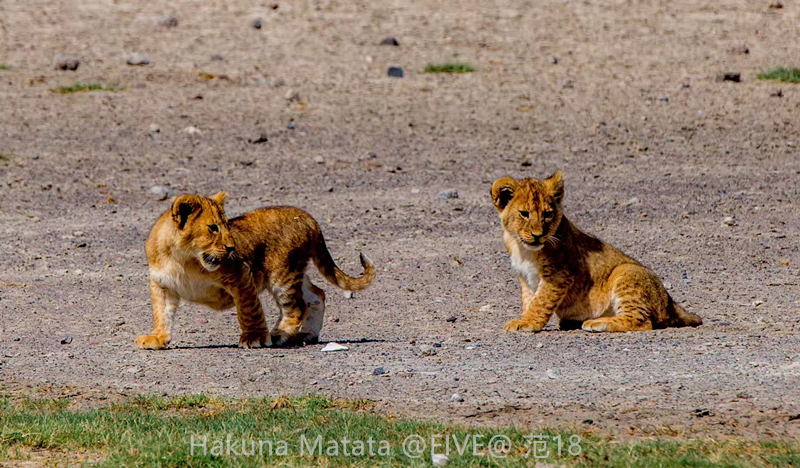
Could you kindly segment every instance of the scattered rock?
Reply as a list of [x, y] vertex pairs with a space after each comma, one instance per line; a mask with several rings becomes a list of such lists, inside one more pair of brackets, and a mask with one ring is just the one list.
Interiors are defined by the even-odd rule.
[[723, 224], [727, 226], [735, 226], [736, 224], [735, 220], [734, 218], [729, 216], [730, 217], [725, 217], [723, 220]]
[[285, 98], [287, 101], [294, 102], [300, 101], [301, 98], [299, 92], [294, 90], [290, 87], [285, 94]]
[[542, 349], [544, 347], [543, 343], [540, 342], [535, 345], [535, 349]]
[[771, 4], [769, 6], [770, 9], [781, 9], [783, 8], [783, 4], [779, 1]]
[[251, 27], [255, 28], [260, 30], [262, 27], [262, 21], [258, 19], [251, 21]]
[[444, 466], [448, 465], [450, 461], [446, 455], [442, 454], [433, 454], [432, 457], [432, 464], [436, 466]]
[[429, 345], [421, 345], [419, 348], [421, 357], [422, 356], [433, 356], [437, 354], [437, 352], [435, 348]]
[[346, 351], [350, 349], [347, 347], [334, 342], [329, 342], [326, 346], [322, 348], [321, 352], [329, 352]]
[[400, 45], [396, 38], [390, 36], [385, 38], [380, 42], [380, 45], [396, 46]]
[[56, 55], [53, 60], [53, 68], [56, 70], [73, 71], [77, 70], [80, 64], [80, 59], [76, 57], [72, 56], [62, 55]]
[[591, 419], [585, 419], [581, 422], [584, 424], [590, 425], [594, 423], [595, 422]]
[[795, 421], [800, 420], [800, 414], [795, 414], [797, 415], [793, 415], [789, 416], [789, 421]]
[[452, 316], [448, 318], [447, 317], [446, 322], [453, 323], [457, 321], [457, 317], [453, 316]]
[[194, 126], [189, 126], [180, 131], [189, 135], [201, 135], [202, 131], [198, 128]]
[[459, 195], [456, 189], [449, 189], [440, 192], [437, 194], [437, 198], [442, 200], [451, 199], [455, 199], [459, 198]]
[[338, 317], [333, 317], [329, 320], [334, 323], [338, 323], [340, 320], [340, 318]]
[[565, 79], [560, 82], [563, 88], [567, 89], [571, 89], [575, 86], [573, 86], [573, 81], [568, 79]]
[[150, 60], [148, 56], [144, 54], [140, 53], [133, 53], [127, 57], [126, 62], [128, 65], [135, 66], [145, 66], [150, 64]]
[[727, 72], [717, 76], [717, 81], [728, 81], [735, 82], [737, 83], [741, 81], [741, 73], [735, 72]]
[[693, 415], [698, 418], [713, 416], [713, 414], [711, 410], [706, 408], [698, 408], [693, 411]]
[[388, 68], [387, 75], [390, 77], [398, 78], [402, 78], [404, 77], [404, 73], [402, 68], [400, 67], [393, 66]]
[[412, 188], [411, 190], [411, 194], [419, 194], [421, 191], [421, 189], [417, 188]]
[[553, 369], [547, 369], [546, 372], [546, 376], [550, 379], [555, 380], [559, 378], [559, 375], [557, 370]]
[[325, 164], [324, 158], [320, 155], [314, 157], [314, 162], [318, 164]]
[[487, 304], [485, 305], [480, 307], [479, 310], [479, 311], [483, 312], [487, 312], [491, 311], [492, 307], [492, 305], [491, 304]]
[[252, 161], [240, 160], [239, 163], [243, 166], [252, 166], [254, 163], [254, 161]]
[[732, 47], [730, 51], [733, 54], [740, 54], [742, 55], [749, 54], [749, 47], [745, 45], [738, 45], [733, 47]]
[[153, 123], [151, 125], [150, 123], [149, 129], [150, 133], [158, 133], [160, 132], [160, 128], [157, 124]]
[[442, 344], [438, 342], [434, 342], [433, 345], [434, 348], [441, 348], [442, 346]]
[[166, 187], [160, 186], [154, 186], [150, 188], [150, 192], [155, 196], [157, 200], [161, 201], [166, 200], [169, 196], [169, 191]]
[[378, 367], [373, 370], [372, 375], [378, 376], [388, 374], [388, 371], [383, 367]]
[[29, 157], [31, 158], [29, 159], [36, 160], [40, 159], [40, 156], [37, 154], [33, 154]]
[[752, 307], [756, 308], [762, 305], [763, 305], [764, 302], [760, 300], [756, 300], [752, 302]]
[[636, 197], [634, 197], [630, 199], [625, 203], [625, 206], [630, 206], [635, 205], [640, 203], [640, 199]]
[[558, 62], [558, 58], [555, 56], [550, 56], [548, 60], [549, 63], [553, 64], [557, 64]]
[[156, 22], [157, 26], [167, 28], [177, 27], [179, 23], [178, 17], [174, 16], [168, 16], [159, 18]]
[[463, 397], [460, 395], [456, 393], [457, 394], [453, 394], [450, 399], [450, 402], [463, 402], [465, 401]]
[[294, 123], [293, 122], [289, 122], [286, 128], [290, 130], [294, 130], [296, 128]]
[[73, 338], [71, 335], [67, 334], [61, 338], [60, 343], [63, 345], [68, 345], [72, 343], [73, 339]]
[[211, 56], [211, 60], [214, 61], [220, 61], [224, 60], [224, 57], [222, 55], [218, 54], [215, 54]]
[[343, 291], [343, 296], [347, 299], [351, 299], [353, 296], [353, 292], [351, 291]]
[[21, 341], [21, 338], [20, 337], [16, 337], [12, 339], [14, 340], [13, 341], [17, 342]]
[[264, 143], [269, 141], [268, 139], [268, 135], [265, 133], [261, 133], [261, 135], [256, 139], [248, 139], [248, 143], [253, 144], [259, 144]]

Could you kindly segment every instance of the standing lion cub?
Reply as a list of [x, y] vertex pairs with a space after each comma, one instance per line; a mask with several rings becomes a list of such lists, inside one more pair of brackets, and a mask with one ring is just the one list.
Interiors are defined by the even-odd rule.
[[[318, 225], [310, 215], [297, 208], [283, 206], [262, 208], [228, 220], [222, 207], [227, 193], [221, 192], [208, 198], [196, 195], [182, 195], [155, 223], [146, 244], [146, 250], [149, 266], [154, 328], [151, 334], [139, 336], [135, 344], [142, 349], [165, 349], [170, 342], [173, 318], [181, 299], [222, 310], [236, 306], [241, 335], [238, 346], [247, 348], [254, 347], [316, 342], [323, 324], [325, 292], [311, 283], [305, 273], [306, 267], [311, 260], [327, 280], [342, 289], [354, 291], [368, 287], [375, 278], [375, 267], [363, 253], [360, 259], [365, 272], [362, 278], [350, 278], [337, 267], [328, 250]], [[270, 336], [258, 294], [266, 289], [272, 295], [282, 315]]]
[[563, 215], [561, 204], [564, 196], [563, 174], [559, 171], [544, 181], [527, 178], [518, 182], [508, 176], [495, 181], [492, 188], [492, 199], [501, 217], [504, 243], [510, 255], [513, 268], [518, 272], [522, 293], [522, 317], [518, 320], [511, 320], [505, 326], [506, 331], [541, 331], [554, 313], [560, 318], [560, 329], [581, 329], [594, 332], [620, 332], [650, 330], [655, 328], [697, 326], [702, 324], [701, 318], [684, 310], [673, 301], [656, 275], [649, 269], [602, 241], [583, 232]]

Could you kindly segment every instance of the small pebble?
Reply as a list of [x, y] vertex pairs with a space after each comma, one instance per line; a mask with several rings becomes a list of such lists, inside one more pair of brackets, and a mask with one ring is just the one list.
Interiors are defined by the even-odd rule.
[[351, 291], [343, 291], [343, 296], [347, 299], [351, 299], [353, 296], [353, 292]]
[[220, 61], [224, 60], [223, 56], [218, 54], [215, 54], [211, 56], [211, 60], [214, 61]]
[[465, 401], [463, 397], [458, 394], [453, 394], [450, 399], [451, 402], [463, 402]]
[[194, 126], [190, 126], [185, 128], [180, 132], [185, 133], [191, 135], [201, 135], [202, 131], [198, 128]]
[[248, 143], [253, 144], [259, 144], [264, 143], [269, 141], [268, 136], [266, 133], [261, 133], [259, 137], [255, 139], [248, 139]]
[[128, 65], [135, 66], [144, 66], [150, 64], [150, 60], [148, 56], [144, 54], [140, 53], [133, 53], [127, 57], [126, 62]]
[[291, 122], [287, 124], [287, 129], [292, 130], [296, 129], [295, 128], [295, 124], [292, 122]]
[[251, 22], [251, 27], [255, 28], [256, 29], [261, 29], [262, 27], [262, 21], [257, 19]]
[[77, 70], [80, 64], [80, 59], [76, 57], [72, 56], [60, 55], [54, 56], [53, 64], [53, 68], [56, 70], [73, 71]]
[[591, 419], [585, 419], [581, 422], [584, 424], [586, 424], [590, 425], [594, 423], [595, 422]]
[[324, 164], [325, 162], [323, 157], [319, 155], [314, 157], [314, 162], [318, 164]]
[[729, 73], [724, 73], [720, 75], [717, 77], [717, 81], [727, 81], [734, 82], [736, 83], [741, 82], [741, 73], [733, 72], [727, 72]]
[[69, 334], [65, 335], [61, 338], [60, 343], [63, 345], [68, 345], [72, 343], [73, 339], [74, 338], [70, 335]]
[[550, 56], [548, 60], [550, 64], [557, 64], [558, 62], [558, 58], [555, 56]]
[[455, 199], [459, 198], [459, 195], [457, 191], [453, 189], [449, 189], [440, 192], [437, 194], [437, 198], [440, 199], [444, 200], [449, 199]]
[[396, 38], [390, 36], [385, 38], [380, 42], [380, 45], [398, 46], [400, 45]]
[[376, 376], [388, 374], [388, 371], [383, 367], [378, 367], [373, 370], [372, 375], [374, 375]]
[[402, 78], [404, 77], [404, 73], [402, 68], [393, 66], [388, 68], [387, 75], [390, 77], [398, 78]]
[[760, 306], [763, 305], [764, 302], [760, 300], [756, 300], [752, 302], [752, 306], [755, 308]]
[[554, 380], [559, 378], [559, 376], [558, 372], [554, 369], [547, 369], [546, 371], [546, 375], [549, 379], [553, 379]]
[[158, 133], [160, 132], [160, 128], [157, 124], [153, 123], [151, 125], [150, 123], [149, 129], [150, 133]]
[[433, 454], [431, 460], [433, 465], [438, 466], [446, 466], [448, 465], [450, 461], [446, 455], [442, 454]]
[[436, 350], [431, 346], [429, 345], [421, 345], [420, 348], [420, 354], [423, 356], [433, 356], [437, 354]]
[[723, 220], [723, 224], [727, 226], [734, 226], [736, 223], [734, 218], [729, 216], [730, 217], [725, 217]]
[[329, 352], [346, 351], [350, 349], [347, 347], [334, 342], [329, 342], [326, 346], [322, 348], [321, 352]]
[[155, 196], [157, 200], [161, 201], [166, 200], [169, 196], [169, 191], [166, 187], [160, 186], [154, 186], [150, 188], [150, 192]]
[[457, 321], [457, 317], [453, 316], [452, 316], [448, 318], [447, 317], [446, 322], [453, 323]]
[[16, 337], [12, 340], [16, 342], [21, 341], [21, 338], [20, 337]]
[[411, 194], [418, 194], [422, 191], [418, 188], [412, 188], [411, 190]]
[[165, 16], [167, 17], [162, 17], [157, 20], [156, 24], [161, 27], [168, 28], [177, 27], [179, 23], [179, 19], [175, 16]]
[[296, 91], [290, 88], [289, 88], [285, 94], [285, 99], [288, 101], [292, 102], [296, 102], [301, 100], [299, 92]]

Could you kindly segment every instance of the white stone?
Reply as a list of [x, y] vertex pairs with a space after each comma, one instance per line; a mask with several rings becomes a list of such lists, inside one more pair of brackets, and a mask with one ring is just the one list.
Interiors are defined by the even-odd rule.
[[334, 342], [330, 342], [320, 351], [325, 352], [327, 352], [346, 351], [350, 349], [347, 347]]

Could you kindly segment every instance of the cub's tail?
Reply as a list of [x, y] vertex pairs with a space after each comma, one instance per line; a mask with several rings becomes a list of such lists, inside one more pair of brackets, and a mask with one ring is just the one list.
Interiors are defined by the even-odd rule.
[[670, 296], [668, 306], [669, 322], [668, 327], [683, 327], [687, 326], [696, 327], [702, 325], [702, 319], [697, 315], [688, 312], [674, 302]]
[[342, 289], [352, 291], [362, 290], [368, 287], [375, 279], [375, 268], [371, 260], [364, 254], [360, 252], [360, 260], [361, 264], [364, 269], [364, 274], [359, 278], [354, 278], [347, 275], [336, 265], [327, 248], [324, 240], [320, 235], [320, 240], [317, 245], [313, 258], [314, 263], [321, 274], [332, 284]]

